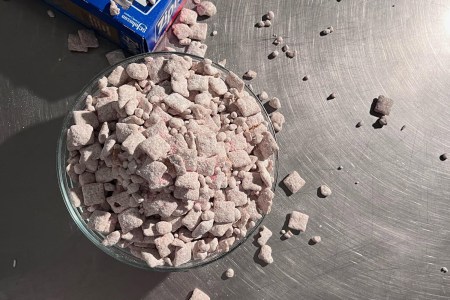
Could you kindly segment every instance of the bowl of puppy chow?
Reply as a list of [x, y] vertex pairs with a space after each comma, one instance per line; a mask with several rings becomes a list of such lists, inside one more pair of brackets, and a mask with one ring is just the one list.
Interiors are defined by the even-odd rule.
[[270, 118], [255, 94], [248, 88], [239, 76], [206, 58], [176, 52], [156, 52], [134, 56], [108, 68], [96, 77], [82, 90], [64, 121], [57, 149], [57, 174], [62, 195], [70, 215], [84, 235], [104, 252], [121, 261], [140, 268], [163, 271], [179, 271], [206, 265], [223, 257], [241, 245], [255, 230], [271, 210], [277, 178], [277, 162], [278, 148]]

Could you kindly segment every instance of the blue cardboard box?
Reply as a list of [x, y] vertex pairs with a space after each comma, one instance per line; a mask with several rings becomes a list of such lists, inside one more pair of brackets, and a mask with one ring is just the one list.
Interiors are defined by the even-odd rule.
[[117, 5], [120, 9], [119, 15], [115, 16], [111, 16], [109, 10], [110, 4], [110, 0], [44, 0], [45, 2], [88, 27], [93, 29], [99, 34], [104, 36], [124, 49], [134, 54], [152, 51], [156, 46], [163, 34], [174, 20], [180, 10], [185, 4], [186, 0], [157, 0], [154, 5], [149, 4], [146, 0], [116, 0]]

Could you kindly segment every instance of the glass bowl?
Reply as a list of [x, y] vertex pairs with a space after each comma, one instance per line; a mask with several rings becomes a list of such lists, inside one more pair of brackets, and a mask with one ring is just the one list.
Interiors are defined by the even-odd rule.
[[[138, 63], [143, 62], [145, 57], [163, 57], [167, 58], [171, 55], [189, 56], [194, 61], [201, 62], [204, 58], [184, 53], [170, 52], [154, 52], [137, 55], [129, 58], [109, 67], [96, 76], [81, 92], [75, 99], [75, 103], [65, 118], [63, 124], [57, 147], [57, 173], [59, 185], [65, 204], [71, 216], [84, 235], [93, 243], [104, 252], [118, 260], [132, 266], [144, 269], [159, 271], [183, 271], [207, 265], [224, 257], [233, 251], [246, 241], [248, 237], [252, 236], [256, 229], [264, 219], [265, 215], [257, 221], [254, 227], [249, 229], [245, 237], [238, 240], [231, 246], [228, 252], [210, 255], [205, 260], [193, 260], [180, 266], [160, 266], [153, 268], [149, 267], [146, 262], [136, 257], [126, 248], [121, 248], [117, 246], [107, 247], [102, 244], [104, 235], [92, 230], [88, 228], [86, 220], [82, 216], [84, 211], [82, 207], [75, 208], [72, 204], [69, 195], [70, 189], [78, 185], [71, 181], [70, 177], [66, 174], [66, 162], [69, 156], [66, 146], [66, 133], [70, 126], [73, 125], [73, 116], [72, 111], [77, 110], [83, 110], [85, 106], [85, 98], [89, 95], [95, 95], [98, 91], [97, 83], [100, 78], [108, 75], [119, 65], [124, 66], [134, 62]], [[253, 92], [245, 85], [245, 90], [252, 96], [261, 107], [261, 111], [265, 119], [268, 123], [268, 128], [275, 139], [275, 132], [268, 114], [264, 107]], [[272, 157], [274, 165], [272, 174], [274, 181], [272, 188], [274, 192], [277, 183], [278, 167], [278, 151]], [[212, 65], [222, 72], [222, 78], [231, 71], [215, 63]]]

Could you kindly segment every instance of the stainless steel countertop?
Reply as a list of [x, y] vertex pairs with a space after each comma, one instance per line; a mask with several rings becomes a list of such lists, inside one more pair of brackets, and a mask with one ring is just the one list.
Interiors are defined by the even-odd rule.
[[[226, 58], [228, 68], [240, 73], [254, 68], [259, 76], [251, 82], [256, 91], [266, 90], [269, 94], [280, 98], [287, 121], [284, 129], [278, 136], [280, 147], [280, 179], [296, 169], [308, 183], [298, 194], [288, 197], [281, 187], [277, 188], [273, 211], [263, 223], [275, 233], [269, 242], [273, 249], [274, 264], [263, 267], [255, 262], [256, 248], [250, 240], [226, 258], [203, 268], [184, 273], [154, 273], [132, 268], [118, 262], [101, 252], [80, 233], [66, 211], [58, 189], [55, 171], [56, 142], [62, 121], [79, 89], [107, 65], [104, 54], [116, 47], [102, 39], [100, 48], [85, 54], [69, 53], [66, 49], [67, 34], [78, 30], [79, 25], [60, 14], [51, 20], [46, 14], [47, 7], [39, 1], [0, 1], [0, 182], [2, 199], [0, 209], [0, 299], [186, 299], [190, 291], [198, 286], [214, 299], [442, 299], [450, 297], [450, 275], [441, 273], [441, 267], [450, 266], [450, 161], [440, 162], [439, 155], [450, 150], [450, 2], [445, 0], [373, 0], [311, 1], [217, 0], [218, 14], [207, 21], [210, 30], [217, 29], [218, 35], [207, 39], [208, 49], [207, 56], [216, 61]], [[284, 225], [286, 214], [294, 209], [310, 214], [307, 232], [281, 242], [278, 233]], [[396, 100], [387, 126], [379, 130], [372, 127], [376, 119], [368, 113], [372, 102], [381, 93]], [[300, 52], [294, 60], [281, 55], [269, 61], [266, 55], [278, 48], [271, 44], [273, 33], [282, 35], [290, 46]], [[257, 29], [253, 26], [267, 10], [273, 10], [276, 15], [272, 28]], [[331, 187], [333, 194], [324, 200], [316, 195], [316, 190], [323, 182]], [[220, 276], [229, 266], [235, 270], [236, 277], [224, 281]], [[312, 235], [320, 235], [323, 243], [312, 246], [307, 243]], [[331, 25], [336, 31], [325, 37], [319, 36], [319, 31]], [[336, 92], [336, 100], [325, 100], [331, 92]], [[365, 124], [358, 129], [354, 126], [361, 119]], [[18, 262], [16, 268], [12, 268], [13, 258]], [[301, 81], [307, 73], [310, 81]]]

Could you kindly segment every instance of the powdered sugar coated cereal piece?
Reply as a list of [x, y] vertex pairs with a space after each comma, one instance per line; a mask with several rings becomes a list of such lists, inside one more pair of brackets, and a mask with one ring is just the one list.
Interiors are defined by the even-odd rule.
[[142, 250], [141, 253], [142, 258], [147, 264], [149, 266], [152, 268], [159, 266], [161, 266], [164, 264], [164, 260], [160, 258], [157, 257], [159, 257], [159, 253], [154, 249], [145, 248], [145, 250]]
[[321, 241], [321, 237], [319, 236], [314, 236], [311, 238], [311, 242], [315, 244], [322, 242]]
[[88, 50], [88, 48], [84, 46], [83, 45], [78, 34], [69, 34], [68, 37], [68, 48], [70, 51], [79, 52], [87, 52]]
[[237, 189], [226, 190], [226, 196], [228, 201], [232, 201], [234, 202], [236, 207], [245, 205], [248, 201], [248, 197], [247, 194]]
[[188, 214], [182, 219], [182, 223], [185, 227], [191, 231], [193, 231], [199, 223], [201, 219], [202, 212], [200, 211], [196, 211], [192, 209], [193, 210], [190, 210]]
[[[106, 199], [106, 200], [111, 207], [112, 210], [116, 213], [120, 213], [129, 208], [132, 206], [132, 202], [131, 196], [126, 192], [121, 192], [123, 193], [117, 193], [107, 198]], [[137, 206], [138, 205], [133, 205], [133, 206]]]
[[260, 246], [262, 246], [266, 244], [269, 239], [272, 235], [272, 231], [269, 230], [266, 226], [262, 226], [259, 233], [260, 236], [257, 241]]
[[119, 231], [114, 231], [110, 233], [109, 233], [102, 242], [103, 245], [108, 247], [110, 246], [114, 246], [120, 240], [121, 236]]
[[188, 172], [183, 175], [179, 176], [178, 176], [175, 182], [175, 186], [187, 189], [199, 189], [200, 187], [200, 183], [198, 180], [198, 173], [194, 172]]
[[92, 184], [87, 184], [82, 186], [82, 188], [84, 203], [87, 206], [89, 206], [97, 204], [101, 204], [105, 202], [105, 197], [103, 184], [101, 183], [90, 183]]
[[283, 238], [288, 239], [292, 237], [293, 237], [293, 233], [289, 230], [283, 234]]
[[191, 39], [196, 40], [202, 41], [206, 40], [208, 28], [208, 25], [205, 23], [196, 23], [190, 26], [192, 31], [190, 37]]
[[187, 25], [182, 23], [178, 23], [173, 25], [172, 28], [174, 35], [180, 40], [188, 38], [192, 35], [192, 29]]
[[210, 17], [215, 15], [217, 12], [216, 6], [211, 2], [209, 1], [203, 1], [197, 5], [196, 9], [199, 16], [206, 16]]
[[108, 78], [108, 83], [114, 86], [119, 86], [123, 84], [127, 81], [129, 77], [125, 69], [121, 66], [117, 66], [111, 73], [107, 78]]
[[189, 91], [195, 91], [204, 92], [208, 91], [209, 85], [209, 79], [207, 76], [197, 75], [199, 74], [194, 74], [189, 77], [187, 84], [188, 83], [187, 87]]
[[[186, 245], [182, 247], [175, 250], [175, 256], [173, 261], [173, 265], [175, 266], [178, 266], [183, 264], [191, 260], [191, 252], [192, 250], [190, 245]], [[201, 300], [202, 298], [192, 298], [191, 296], [191, 299], [197, 299]], [[209, 296], [208, 298], [204, 298], [205, 299], [209, 299]]]
[[262, 133], [263, 137], [261, 141], [258, 145], [257, 149], [259, 153], [261, 159], [265, 160], [267, 159], [277, 151], [279, 150], [279, 148], [275, 140], [271, 134], [266, 131]]
[[159, 135], [153, 135], [155, 136], [151, 136], [144, 141], [139, 145], [139, 148], [153, 160], [158, 160], [166, 158], [168, 153], [170, 149], [170, 145]]
[[274, 194], [270, 188], [266, 188], [262, 190], [258, 196], [258, 199], [256, 200], [257, 206], [261, 213], [267, 214], [270, 213], [274, 196]]
[[168, 233], [172, 231], [172, 224], [169, 222], [163, 221], [159, 221], [161, 222], [156, 223], [155, 228], [158, 233], [158, 234], [163, 235]]
[[208, 132], [210, 133], [207, 133], [199, 134], [196, 139], [196, 145], [199, 157], [200, 156], [210, 157], [216, 154], [217, 141], [216, 137], [214, 133]]
[[234, 210], [235, 206], [234, 202], [230, 201], [216, 201], [215, 200], [213, 209], [214, 215], [214, 221], [220, 223], [227, 223], [234, 222], [235, 220]]
[[285, 119], [284, 115], [279, 112], [273, 112], [271, 116], [271, 120], [274, 128], [276, 132], [277, 132], [281, 131], [284, 123], [285, 123]]
[[235, 103], [239, 110], [242, 115], [242, 116], [247, 117], [255, 114], [261, 111], [260, 107], [256, 102], [254, 98], [250, 96], [246, 96], [238, 99]]
[[69, 198], [71, 202], [74, 207], [80, 207], [83, 202], [84, 204], [82, 188], [80, 187], [76, 187], [69, 190]]
[[178, 207], [178, 201], [170, 194], [164, 193], [157, 194], [154, 199], [145, 199], [142, 205], [146, 216], [159, 215], [166, 218], [171, 216]]
[[134, 155], [136, 149], [139, 145], [142, 142], [146, 140], [145, 136], [139, 132], [135, 132], [127, 137], [125, 141], [122, 144], [122, 149], [126, 151], [126, 153], [130, 155]]
[[167, 257], [167, 256], [171, 254], [171, 249], [169, 249], [169, 245], [173, 242], [174, 238], [173, 234], [172, 233], [168, 233], [155, 239], [155, 245], [159, 253], [161, 258]]
[[197, 20], [197, 13], [193, 10], [185, 8], [183, 8], [180, 13], [179, 16], [179, 21], [185, 24], [190, 25], [196, 24]]
[[95, 210], [89, 217], [89, 220], [87, 224], [88, 228], [89, 228], [103, 234], [108, 234], [114, 231], [115, 225], [116, 227], [117, 220], [116, 216], [108, 212], [103, 211], [99, 210]]
[[235, 273], [233, 269], [231, 268], [230, 268], [226, 270], [225, 275], [227, 278], [231, 278], [234, 277]]
[[187, 49], [186, 48], [186, 53], [199, 56], [202, 57], [204, 57], [207, 50], [207, 45], [200, 43], [202, 42], [196, 41], [192, 41], [189, 45]]
[[116, 124], [116, 128], [115, 135], [116, 133], [117, 142], [122, 143], [125, 141], [128, 136], [134, 133], [138, 132], [139, 126], [135, 124], [128, 124], [122, 123], [118, 123]]
[[110, 3], [109, 12], [111, 16], [116, 16], [120, 14], [120, 10], [115, 2], [116, 1], [110, 0]]
[[130, 208], [118, 214], [118, 220], [121, 227], [123, 233], [126, 233], [135, 228], [141, 227], [143, 223], [145, 218], [144, 216], [140, 214], [138, 209], [136, 208]]
[[212, 218], [211, 220], [203, 221], [198, 224], [195, 228], [192, 233], [192, 237], [195, 238], [196, 238], [200, 237], [206, 233], [211, 229], [214, 224], [214, 220]]
[[320, 189], [320, 193], [323, 197], [327, 197], [331, 195], [332, 193], [331, 189], [326, 185], [321, 185], [319, 189]]
[[255, 77], [256, 79], [257, 74], [258, 73], [253, 70], [249, 70], [244, 74], [244, 78], [250, 80], [254, 79]]
[[172, 93], [172, 94], [165, 98], [164, 101], [168, 106], [176, 111], [176, 112], [181, 113], [188, 109], [192, 104], [193, 103], [181, 95], [177, 93]]
[[268, 264], [269, 264], [273, 263], [272, 252], [272, 251], [271, 247], [267, 245], [263, 245], [260, 249], [260, 251], [258, 255], [259, 260], [260, 259], [264, 262]]
[[85, 29], [81, 29], [77, 31], [80, 38], [81, 43], [84, 47], [91, 48], [97, 48], [99, 47], [99, 43], [95, 34], [94, 31]]
[[279, 109], [281, 108], [281, 104], [280, 100], [276, 97], [274, 97], [269, 101], [269, 105], [273, 108], [275, 109]]
[[238, 168], [246, 166], [250, 164], [251, 162], [251, 160], [248, 154], [245, 150], [235, 150], [237, 151], [230, 152], [228, 153], [228, 157], [230, 160], [233, 166], [233, 168]]
[[90, 125], [95, 129], [99, 126], [99, 122], [97, 116], [95, 112], [89, 111], [73, 111], [73, 116], [75, 125], [81, 125], [86, 124]]
[[47, 15], [51, 18], [55, 18], [55, 15], [53, 11], [51, 10], [47, 10]]
[[305, 184], [305, 182], [303, 178], [299, 175], [297, 171], [292, 171], [283, 181], [284, 185], [294, 194], [295, 193], [302, 188]]
[[308, 222], [309, 216], [300, 212], [296, 211], [292, 211], [289, 221], [288, 226], [290, 229], [297, 230], [303, 232], [307, 229], [306, 228]]
[[172, 76], [171, 81], [171, 85], [173, 92], [177, 93], [185, 97], [189, 97], [188, 82], [184, 75], [176, 73], [175, 72]]
[[209, 86], [212, 91], [217, 94], [221, 96], [225, 94], [228, 90], [228, 89], [224, 81], [220, 78], [210, 77], [209, 80]]
[[148, 70], [146, 65], [142, 63], [131, 63], [126, 67], [126, 71], [128, 75], [130, 78], [138, 80], [138, 81], [146, 79], [148, 76]]

